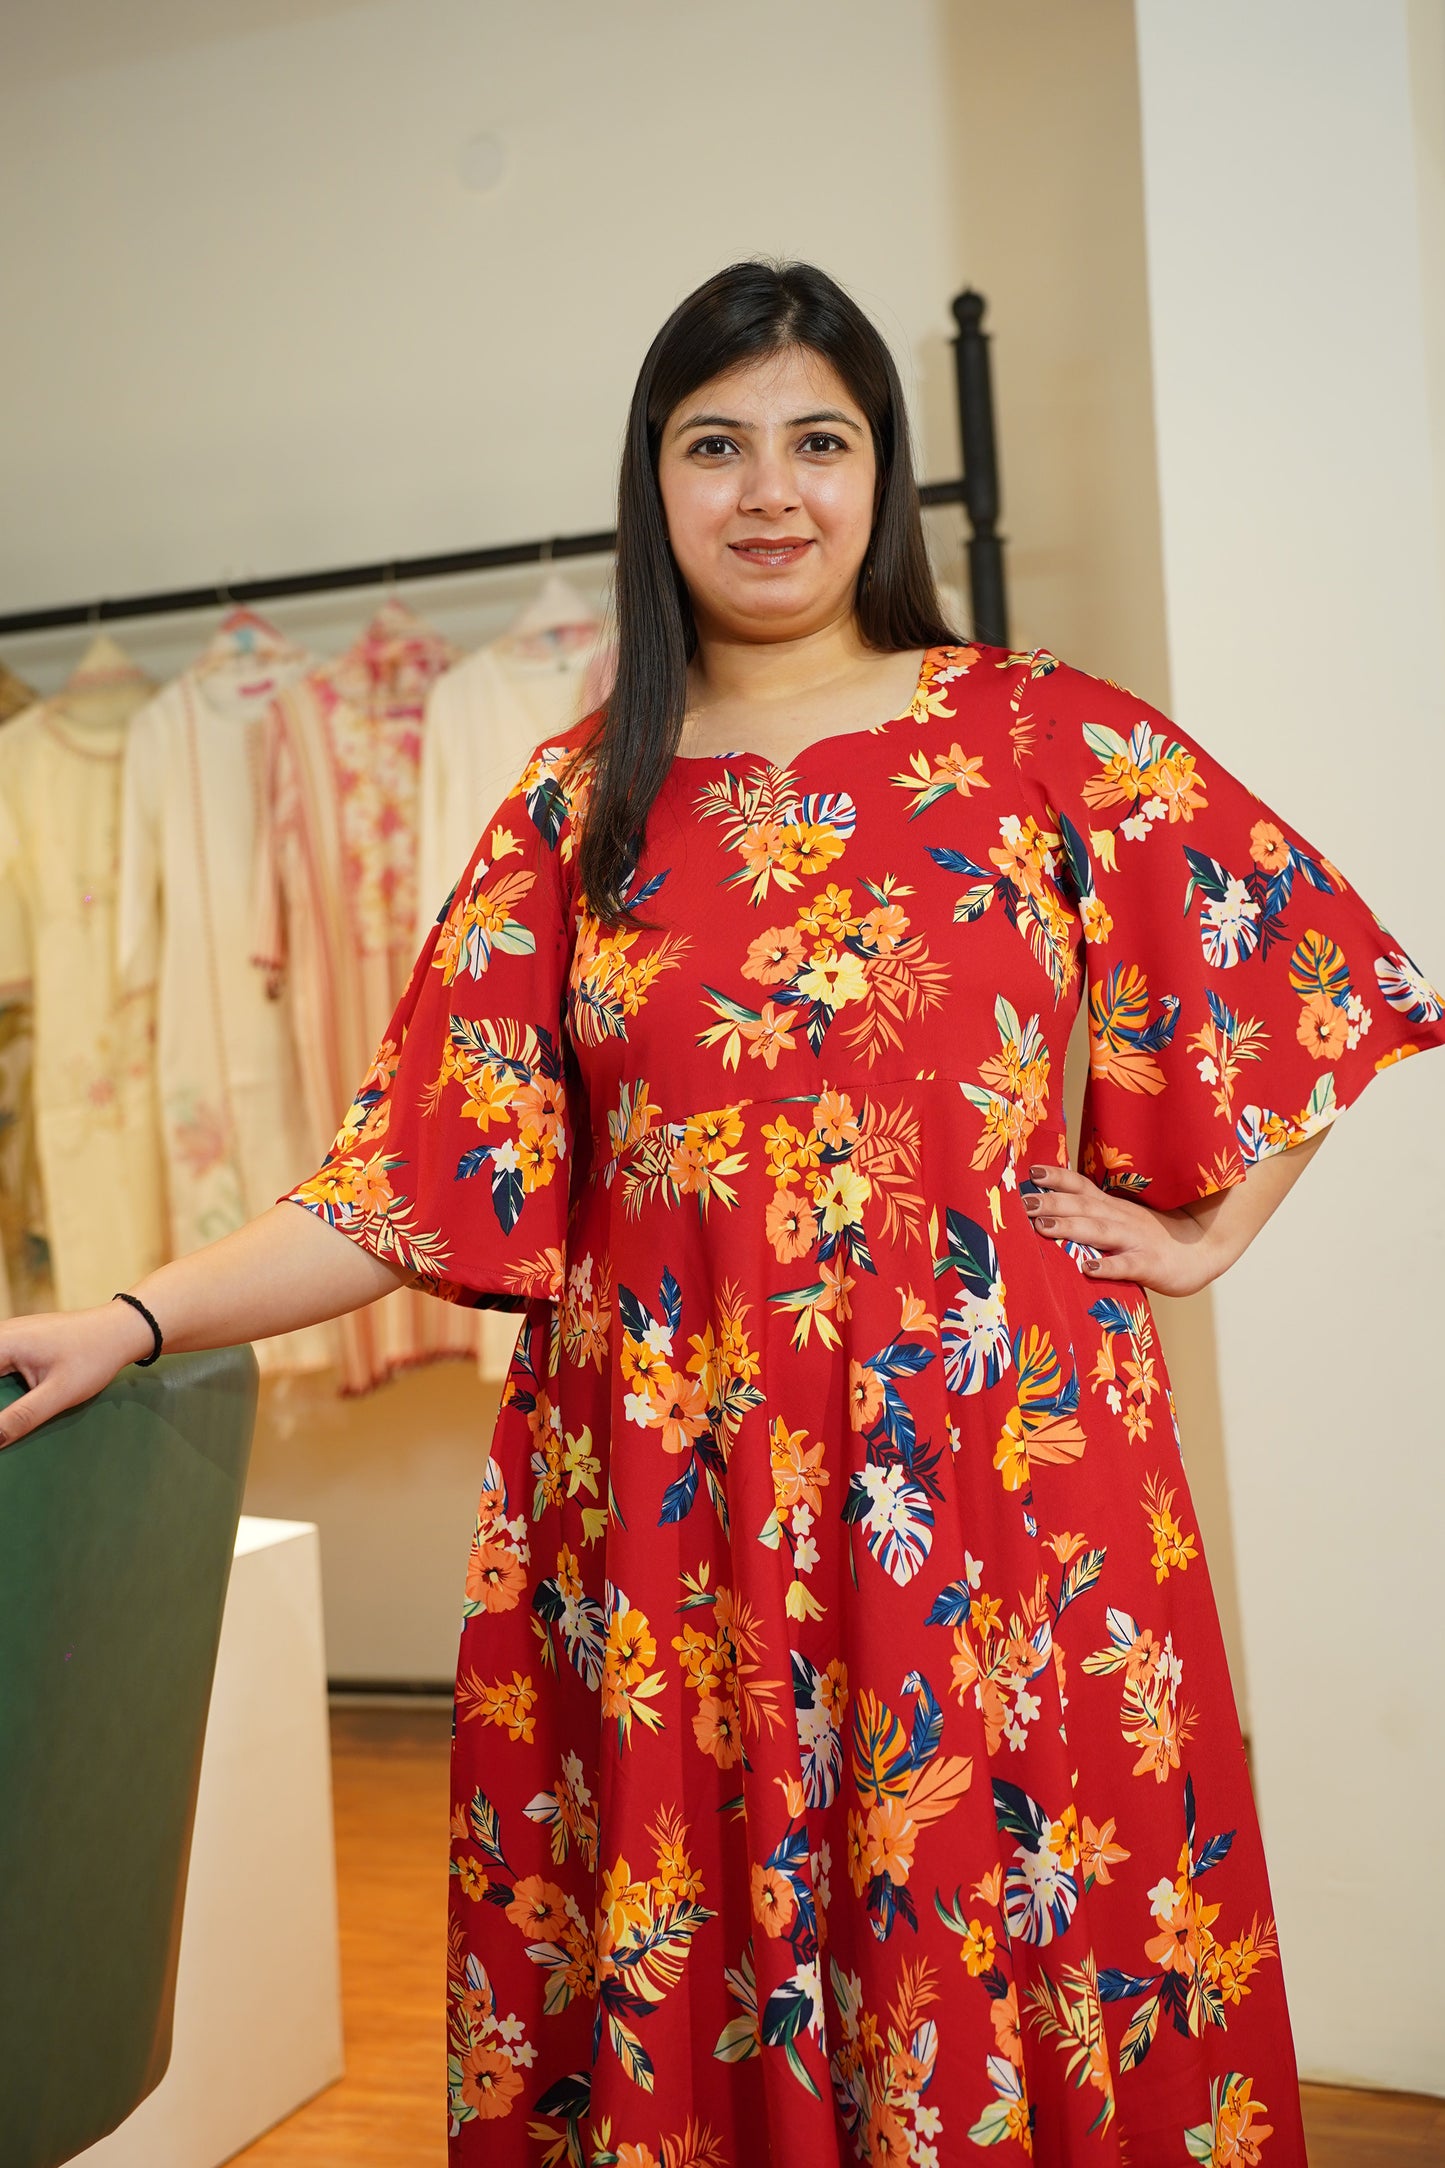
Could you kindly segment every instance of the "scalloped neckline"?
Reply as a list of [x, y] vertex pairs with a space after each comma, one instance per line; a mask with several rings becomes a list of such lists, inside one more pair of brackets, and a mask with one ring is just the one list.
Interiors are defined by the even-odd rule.
[[784, 774], [796, 768], [801, 761], [823, 749], [856, 739], [878, 737], [891, 728], [913, 717], [931, 660], [938, 650], [931, 647], [924, 649], [909, 702], [902, 711], [876, 724], [824, 734], [806, 742], [785, 761], [779, 762], [758, 751], [747, 749], [673, 756], [673, 765], [723, 765], [742, 762], [755, 762], [776, 774]]

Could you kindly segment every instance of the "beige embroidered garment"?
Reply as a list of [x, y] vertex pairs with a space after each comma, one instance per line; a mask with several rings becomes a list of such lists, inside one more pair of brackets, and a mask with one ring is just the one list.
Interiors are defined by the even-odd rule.
[[[123, 985], [156, 987], [158, 1084], [172, 1255], [186, 1254], [228, 1233], [266, 1208], [309, 1164], [289, 1018], [249, 961], [263, 722], [278, 693], [316, 663], [265, 620], [244, 609], [231, 612], [196, 665], [163, 689], [131, 722], [124, 764], [118, 941]], [[337, 1357], [333, 1328], [321, 1326], [257, 1343], [258, 1361], [265, 1372], [317, 1370]]]
[[[416, 959], [416, 817], [425, 701], [435, 681], [457, 658], [447, 642], [396, 598], [390, 598], [347, 654], [302, 676], [280, 693], [265, 724], [252, 958], [285, 995], [298, 1057], [308, 1148], [319, 1163], [381, 1039]], [[343, 1392], [364, 1391], [401, 1369], [442, 1356], [475, 1356], [478, 1344], [476, 1314], [403, 1289], [339, 1321]]]
[[153, 1079], [153, 1000], [149, 991], [123, 997], [114, 961], [121, 771], [129, 719], [155, 687], [114, 642], [102, 635], [59, 696], [35, 704], [0, 731], [0, 987], [31, 989], [34, 1004], [33, 1095], [36, 1140], [56, 1301], [66, 1309], [101, 1303], [163, 1262], [166, 1254], [163, 1178]]
[[[420, 947], [471, 855], [483, 823], [519, 776], [533, 747], [551, 732], [565, 729], [603, 697], [598, 649], [601, 625], [578, 590], [554, 572], [506, 634], [473, 653], [438, 679], [428, 696], [421, 766], [416, 939]], [[478, 1313], [478, 1368], [483, 1379], [498, 1380], [506, 1376], [517, 1337], [519, 1316], [486, 1309]]]

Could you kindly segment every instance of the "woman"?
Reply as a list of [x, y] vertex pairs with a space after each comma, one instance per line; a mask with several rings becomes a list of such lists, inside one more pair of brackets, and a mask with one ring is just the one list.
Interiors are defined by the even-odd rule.
[[[131, 1290], [180, 1350], [292, 1330], [414, 1282], [448, 1299], [525, 1310], [470, 1553], [456, 1703], [448, 2025], [451, 2150], [456, 2162], [748, 2168], [759, 2161], [964, 2163], [979, 2145], [1047, 2163], [1304, 2162], [1293, 2058], [1261, 1850], [1219, 1632], [1144, 1289], [1194, 1292], [1242, 1252], [1375, 1069], [1445, 1037], [1441, 1001], [1332, 865], [1147, 703], [1052, 659], [965, 643], [941, 620], [925, 557], [898, 378], [879, 335], [836, 284], [809, 266], [739, 263], [685, 300], [648, 352], [632, 407], [620, 488], [617, 686], [605, 710], [536, 754], [478, 842], [321, 1171], [249, 1227]], [[6, 1439], [92, 1392], [153, 1345], [147, 1320], [127, 1304], [5, 1325], [0, 1354], [33, 1388], [5, 1417]], [[1080, 1172], [1069, 1169], [1060, 1105], [1064, 1048], [1080, 1000], [1089, 1005], [1090, 1077]]]

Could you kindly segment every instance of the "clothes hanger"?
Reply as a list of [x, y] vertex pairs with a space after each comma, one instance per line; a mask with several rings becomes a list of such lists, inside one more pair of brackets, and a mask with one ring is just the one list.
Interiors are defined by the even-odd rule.
[[585, 630], [589, 635], [597, 629], [597, 617], [593, 607], [574, 585], [551, 566], [552, 542], [544, 543], [540, 562], [548, 568], [541, 587], [507, 629], [507, 638], [519, 642], [536, 639], [547, 635]]

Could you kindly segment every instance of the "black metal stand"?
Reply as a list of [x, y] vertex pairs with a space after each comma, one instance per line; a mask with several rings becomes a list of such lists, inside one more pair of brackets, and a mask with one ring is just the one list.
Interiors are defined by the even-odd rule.
[[1002, 537], [995, 531], [1000, 505], [988, 336], [983, 332], [984, 298], [968, 288], [951, 304], [959, 334], [953, 339], [963, 468], [963, 500], [971, 531], [967, 544], [973, 631], [978, 640], [1007, 647], [1009, 643]]

